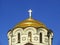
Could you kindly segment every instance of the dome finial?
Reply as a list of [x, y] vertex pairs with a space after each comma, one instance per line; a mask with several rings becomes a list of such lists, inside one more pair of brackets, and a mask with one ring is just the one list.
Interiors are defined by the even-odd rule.
[[30, 9], [28, 10], [29, 14], [29, 18], [33, 17], [32, 16], [32, 10]]

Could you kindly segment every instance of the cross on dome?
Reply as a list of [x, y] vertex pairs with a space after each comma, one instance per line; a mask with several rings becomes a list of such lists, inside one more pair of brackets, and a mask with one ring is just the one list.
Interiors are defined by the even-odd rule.
[[28, 10], [29, 14], [29, 18], [31, 18], [32, 14], [32, 10], [30, 9]]

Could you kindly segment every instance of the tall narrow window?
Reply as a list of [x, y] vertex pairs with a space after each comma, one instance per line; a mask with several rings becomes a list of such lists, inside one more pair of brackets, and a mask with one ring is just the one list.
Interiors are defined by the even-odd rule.
[[30, 31], [28, 34], [28, 36], [30, 39], [31, 42], [31, 35], [32, 35]]
[[42, 33], [40, 33], [40, 43], [42, 43]]
[[28, 37], [31, 37], [31, 32], [29, 32], [28, 35]]
[[20, 43], [20, 33], [18, 33], [18, 43]]

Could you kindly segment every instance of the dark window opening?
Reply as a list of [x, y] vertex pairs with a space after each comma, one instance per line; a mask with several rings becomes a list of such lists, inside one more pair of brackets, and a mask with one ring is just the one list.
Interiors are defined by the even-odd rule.
[[31, 32], [29, 32], [28, 35], [28, 37], [31, 37]]
[[18, 43], [20, 43], [20, 33], [18, 33]]
[[28, 32], [28, 36], [30, 39], [30, 41], [32, 41], [31, 38], [32, 38], [31, 34], [32, 36], [31, 32]]
[[42, 33], [40, 33], [40, 43], [42, 43]]

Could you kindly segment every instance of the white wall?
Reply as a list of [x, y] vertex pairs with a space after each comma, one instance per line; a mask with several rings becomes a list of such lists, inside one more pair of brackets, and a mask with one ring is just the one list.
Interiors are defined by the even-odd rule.
[[[48, 39], [47, 34], [48, 30], [47, 30], [43, 28], [35, 29], [37, 28], [32, 27], [28, 27], [24, 29], [20, 28], [17, 28], [13, 30], [13, 33], [12, 31], [8, 32], [9, 44], [10, 45], [23, 45], [29, 42], [35, 45], [48, 45], [48, 42], [50, 43], [50, 45], [51, 45], [51, 39], [49, 42]], [[28, 36], [28, 32], [31, 32], [32, 33], [31, 37], [32, 36], [31, 40], [33, 41], [30, 41]], [[18, 43], [18, 39], [17, 36], [19, 32], [20, 34], [20, 39], [21, 37], [20, 43]], [[42, 33], [42, 43], [39, 42], [40, 39], [39, 34]], [[12, 33], [13, 35], [11, 39], [11, 37]], [[50, 37], [52, 37], [51, 35]]]

